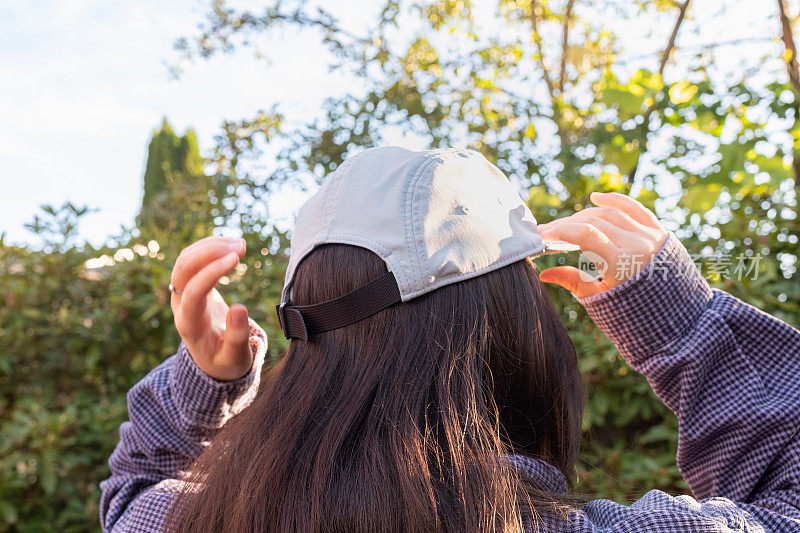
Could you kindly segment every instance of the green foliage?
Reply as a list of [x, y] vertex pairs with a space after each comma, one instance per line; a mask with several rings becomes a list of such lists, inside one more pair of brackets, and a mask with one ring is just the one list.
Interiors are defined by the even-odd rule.
[[[230, 52], [286, 26], [319, 31], [337, 70], [350, 72], [358, 90], [325, 101], [322, 116], [304, 127], [280, 131], [273, 140], [284, 145], [266, 181], [285, 178], [287, 172], [321, 180], [360, 147], [384, 144], [387, 131], [394, 130], [424, 141], [430, 147], [454, 145], [475, 148], [530, 191], [529, 205], [538, 219], [547, 220], [583, 209], [592, 190], [631, 192], [660, 215], [697, 258], [711, 282], [794, 324], [800, 323], [800, 285], [797, 271], [798, 225], [796, 188], [800, 186], [794, 151], [800, 148], [800, 128], [797, 90], [779, 81], [785, 68], [780, 49], [772, 59], [761, 63], [759, 75], [718, 75], [713, 46], [682, 62], [681, 70], [669, 68], [670, 53], [660, 52], [633, 70], [620, 64], [621, 40], [597, 21], [607, 20], [607, 9], [629, 24], [676, 22], [681, 4], [666, 2], [569, 2], [575, 8], [567, 15], [564, 3], [499, 0], [492, 24], [479, 24], [470, 1], [435, 0], [421, 2], [386, 1], [376, 23], [357, 34], [339, 25], [333, 13], [303, 0], [277, 1], [261, 12], [237, 10], [218, 0], [197, 37], [177, 43], [185, 57], [208, 57], [220, 51]], [[562, 311], [580, 356], [590, 390], [578, 489], [589, 495], [629, 500], [652, 488], [684, 493], [687, 489], [674, 464], [678, 422], [654, 397], [643, 377], [633, 374], [568, 293], [554, 289], [551, 296]], [[734, 270], [739, 255], [750, 263], [750, 273], [738, 277]], [[713, 274], [725, 257], [731, 263], [728, 273]], [[543, 267], [565, 259], [544, 258]]]
[[168, 236], [181, 242], [189, 242], [208, 234], [214, 227], [210, 198], [211, 179], [203, 173], [204, 162], [201, 156], [194, 131], [190, 129], [182, 136], [177, 136], [165, 117], [160, 130], [155, 131], [150, 141], [143, 180], [143, 195], [140, 211], [137, 217], [137, 226], [142, 237], [166, 242]]
[[[118, 426], [127, 418], [125, 394], [130, 387], [176, 350], [179, 340], [173, 326], [167, 287], [175, 256], [165, 256], [156, 241], [144, 242], [133, 239], [120, 249], [67, 246], [38, 251], [0, 244], [0, 435], [0, 531], [81, 531], [98, 528], [99, 482], [108, 476], [107, 460], [116, 443]], [[276, 326], [273, 303], [278, 299], [287, 260], [288, 239], [285, 234], [271, 229], [254, 231], [251, 225], [240, 228], [249, 246], [242, 265], [221, 290], [228, 300], [245, 303], [253, 319], [266, 328], [270, 339], [270, 356], [274, 358], [287, 346]], [[72, 205], [48, 209], [39, 217], [40, 227], [52, 227], [65, 217], [77, 222]]]
[[[259, 13], [238, 11], [216, 0], [198, 37], [177, 42], [183, 56], [205, 58], [255, 42], [264, 34], [292, 27], [319, 31], [337, 69], [351, 73], [354, 91], [326, 100], [318, 118], [300, 127], [286, 128], [278, 108], [225, 122], [207, 159], [200, 162], [193, 134], [178, 138], [166, 123], [151, 141], [143, 204], [137, 230], [118, 239], [120, 244], [96, 250], [75, 242], [75, 227], [85, 208], [46, 206], [29, 227], [46, 243], [40, 251], [0, 242], [0, 435], [0, 531], [80, 530], [97, 528], [98, 481], [107, 476], [106, 461], [125, 415], [124, 392], [177, 347], [166, 288], [174, 256], [190, 241], [223, 228], [237, 228], [249, 243], [244, 265], [222, 289], [230, 300], [243, 302], [269, 335], [272, 358], [287, 346], [277, 330], [272, 306], [278, 301], [287, 258], [288, 236], [275, 228], [263, 205], [280, 187], [322, 180], [359, 148], [382, 144], [391, 129], [422, 140], [429, 146], [468, 146], [480, 151], [529, 191], [529, 206], [540, 221], [583, 209], [592, 190], [631, 192], [660, 215], [694, 255], [713, 284], [793, 324], [800, 325], [800, 282], [797, 266], [800, 126], [797, 89], [781, 81], [782, 59], [765, 63], [758, 77], [714, 77], [714, 54], [702, 52], [677, 73], [653, 64], [628, 70], [618, 64], [620, 44], [614, 34], [598, 25], [593, 9], [614, 9], [631, 24], [676, 10], [672, 2], [580, 2], [568, 18], [560, 2], [497, 1], [497, 32], [482, 31], [469, 1], [385, 2], [376, 22], [359, 35], [340, 27], [334, 14], [300, 0], [276, 1]], [[653, 487], [675, 493], [688, 490], [675, 467], [677, 421], [655, 397], [644, 379], [631, 371], [569, 293], [550, 290], [576, 345], [589, 390], [577, 490], [588, 495], [630, 501]], [[733, 269], [738, 255], [749, 261], [750, 271], [738, 277]], [[572, 259], [548, 257], [538, 260], [543, 268]], [[715, 273], [724, 257], [732, 268]], [[276, 157], [264, 162], [267, 146]]]
[[144, 190], [140, 217], [145, 218], [155, 210], [159, 201], [159, 196], [169, 193], [171, 187], [175, 186], [177, 182], [195, 178], [202, 173], [203, 162], [199, 152], [195, 133], [191, 129], [182, 137], [177, 136], [165, 117], [160, 130], [155, 131], [149, 143], [147, 159], [144, 176]]

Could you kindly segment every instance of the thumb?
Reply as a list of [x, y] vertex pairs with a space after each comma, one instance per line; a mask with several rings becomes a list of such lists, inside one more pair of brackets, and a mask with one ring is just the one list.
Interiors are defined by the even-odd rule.
[[557, 266], [540, 271], [539, 278], [541, 282], [556, 284], [570, 291], [578, 297], [584, 297], [589, 296], [603, 292], [604, 289], [599, 281], [589, 274], [571, 266]]
[[249, 344], [250, 330], [247, 310], [244, 305], [234, 304], [229, 309], [226, 319], [226, 328], [219, 362], [227, 367], [228, 379], [236, 379], [246, 374], [251, 369], [253, 357]]

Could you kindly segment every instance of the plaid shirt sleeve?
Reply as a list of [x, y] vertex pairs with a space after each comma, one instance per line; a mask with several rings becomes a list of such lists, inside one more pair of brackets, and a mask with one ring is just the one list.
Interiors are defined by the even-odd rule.
[[556, 525], [555, 531], [621, 531], [632, 532], [725, 531], [800, 532], [800, 331], [723, 292], [709, 287], [676, 237], [671, 234], [661, 251], [643, 271], [626, 282], [599, 295], [580, 299], [595, 323], [613, 341], [632, 368], [646, 376], [654, 391], [679, 418], [678, 465], [694, 496], [671, 496], [661, 491], [652, 491], [629, 507], [606, 500], [595, 500], [585, 505], [568, 524]]
[[254, 355], [253, 369], [245, 376], [235, 381], [218, 381], [203, 373], [194, 362], [185, 344], [181, 343], [177, 353], [152, 371], [127, 393], [129, 420], [120, 426], [120, 441], [109, 460], [111, 477], [101, 483], [100, 515], [103, 531], [160, 531], [176, 491], [187, 489], [180, 482], [182, 469], [198, 456], [204, 447], [228, 419], [248, 406], [257, 391], [267, 343], [264, 331], [251, 321], [250, 345]]

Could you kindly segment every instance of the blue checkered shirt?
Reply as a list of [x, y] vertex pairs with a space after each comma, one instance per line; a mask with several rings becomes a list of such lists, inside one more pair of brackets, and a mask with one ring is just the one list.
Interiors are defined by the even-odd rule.
[[[640, 273], [610, 291], [580, 300], [596, 324], [613, 341], [632, 368], [645, 375], [656, 394], [677, 416], [680, 424], [677, 463], [693, 494], [676, 496], [654, 489], [630, 506], [603, 499], [590, 501], [566, 517], [540, 513], [546, 532], [800, 532], [800, 331], [723, 292], [710, 288], [679, 241], [671, 235], [654, 260]], [[120, 441], [110, 459], [111, 477], [102, 482], [101, 518], [103, 530], [159, 532], [177, 490], [188, 490], [180, 484], [181, 468], [199, 454], [209, 439], [229, 418], [248, 405], [257, 389], [266, 346], [264, 332], [252, 323], [251, 344], [257, 356], [253, 372], [236, 381], [218, 382], [200, 371], [184, 346], [128, 392], [129, 419], [120, 428]], [[516, 465], [555, 491], [566, 491], [565, 477], [555, 468], [536, 459], [514, 455]]]

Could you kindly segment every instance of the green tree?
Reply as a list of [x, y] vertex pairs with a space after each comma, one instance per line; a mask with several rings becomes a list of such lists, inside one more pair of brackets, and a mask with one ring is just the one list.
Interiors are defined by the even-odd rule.
[[[792, 323], [800, 323], [800, 285], [797, 272], [798, 226], [796, 146], [800, 146], [799, 79], [789, 7], [784, 0], [772, 4], [772, 35], [731, 42], [710, 42], [694, 49], [681, 50], [681, 30], [692, 22], [692, 1], [496, 0], [491, 21], [468, 0], [384, 1], [375, 22], [355, 31], [342, 25], [330, 6], [304, 0], [268, 1], [262, 10], [240, 10], [215, 0], [198, 34], [175, 43], [184, 59], [204, 58], [258, 44], [261, 38], [290, 28], [318, 33], [331, 58], [331, 67], [353, 76], [352, 91], [325, 100], [320, 116], [300, 127], [279, 131], [272, 140], [281, 150], [262, 179], [253, 181], [257, 190], [271, 190], [292, 177], [307, 176], [321, 181], [355, 150], [384, 143], [387, 133], [401, 131], [431, 146], [467, 146], [477, 149], [530, 192], [530, 206], [539, 220], [566, 215], [587, 205], [589, 193], [598, 189], [632, 193], [656, 211], [706, 266], [721, 258], [748, 260], [751, 274], [741, 279], [717, 275], [712, 282]], [[678, 492], [687, 490], [674, 465], [677, 420], [654, 398], [645, 380], [632, 373], [569, 295], [552, 291], [578, 348], [591, 393], [584, 426], [587, 436], [581, 458], [581, 490], [592, 494], [627, 499], [655, 487]], [[622, 30], [645, 26], [664, 39], [655, 51], [636, 60], [608, 23], [612, 20], [623, 21]], [[227, 161], [258, 160], [248, 128], [227, 128], [220, 140]], [[726, 72], [717, 60], [719, 48], [734, 46], [744, 59], [753, 43], [769, 44], [769, 56], [752, 58], [744, 72]], [[225, 124], [249, 124], [247, 118]], [[545, 258], [544, 265], [565, 259]], [[717, 6], [724, 17], [724, 1]]]
[[211, 180], [204, 173], [204, 161], [200, 153], [195, 133], [191, 128], [182, 136], [177, 135], [165, 117], [160, 130], [155, 131], [149, 143], [147, 159], [143, 181], [143, 194], [141, 206], [136, 222], [141, 236], [147, 239], [184, 244], [203, 236], [209, 235], [214, 226], [210, 203]]
[[[0, 435], [0, 532], [99, 531], [99, 482], [109, 476], [107, 460], [118, 440], [117, 429], [127, 419], [126, 392], [154, 367], [176, 351], [179, 340], [173, 324], [167, 287], [177, 251], [166, 255], [155, 240], [143, 243], [131, 235], [121, 237], [126, 244], [93, 248], [77, 241], [74, 235], [87, 208], [66, 204], [60, 207], [45, 206], [28, 227], [42, 243], [41, 250], [7, 244], [0, 235]], [[279, 299], [287, 260], [288, 240], [285, 233], [275, 231], [255, 212], [240, 229], [249, 246], [241, 266], [228, 276], [231, 282], [218, 287], [228, 300], [246, 304], [251, 317], [266, 329], [270, 340], [269, 357], [276, 358], [286, 347], [274, 313], [274, 302]]]

